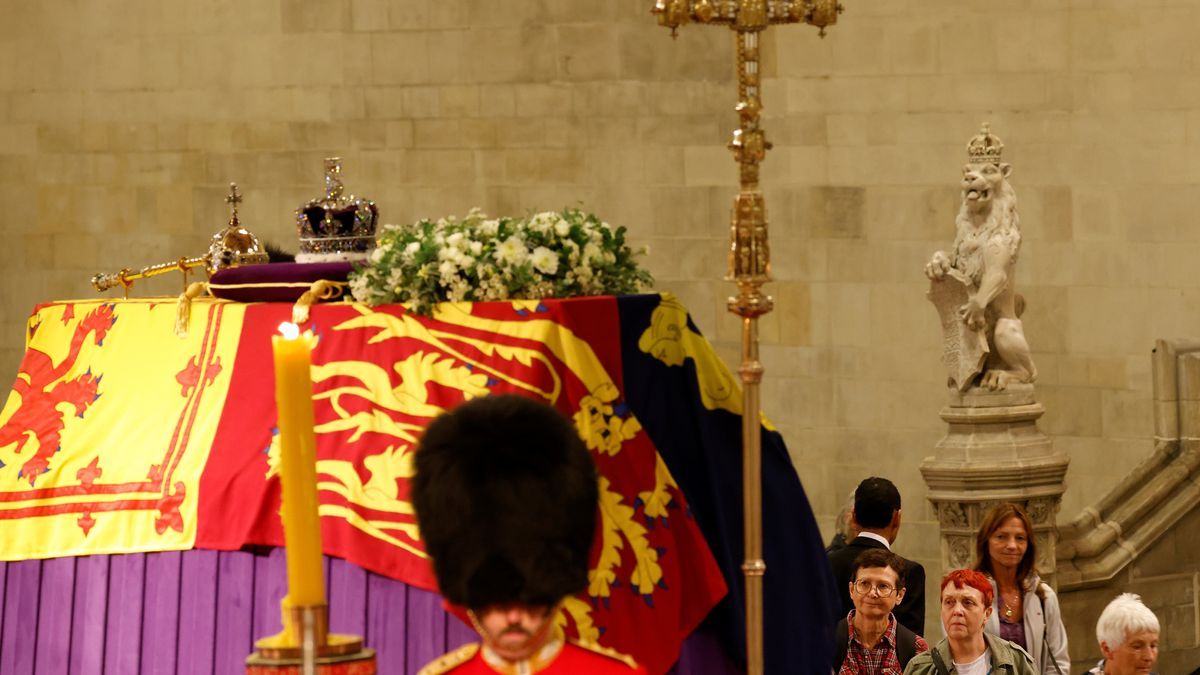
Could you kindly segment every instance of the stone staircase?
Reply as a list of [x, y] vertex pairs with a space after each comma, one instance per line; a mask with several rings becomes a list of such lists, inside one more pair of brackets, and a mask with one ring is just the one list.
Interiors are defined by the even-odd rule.
[[1059, 525], [1056, 580], [1068, 624], [1071, 652], [1076, 665], [1091, 665], [1099, 655], [1093, 625], [1104, 605], [1119, 592], [1138, 592], [1158, 616], [1163, 628], [1159, 673], [1187, 673], [1200, 666], [1200, 389], [1200, 340], [1158, 340], [1153, 355], [1155, 450], [1111, 491], [1068, 523]]

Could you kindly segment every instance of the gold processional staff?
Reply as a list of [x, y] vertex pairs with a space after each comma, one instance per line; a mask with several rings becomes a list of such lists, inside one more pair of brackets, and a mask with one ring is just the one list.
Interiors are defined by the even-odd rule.
[[742, 362], [738, 371], [743, 384], [743, 465], [744, 529], [746, 601], [747, 662], [749, 675], [763, 674], [762, 578], [767, 568], [762, 558], [760, 399], [759, 386], [764, 370], [759, 358], [757, 318], [771, 311], [774, 301], [762, 292], [762, 285], [771, 280], [765, 202], [759, 187], [759, 166], [771, 146], [759, 124], [761, 108], [759, 34], [771, 25], [803, 22], [818, 27], [823, 38], [825, 27], [834, 24], [843, 7], [835, 0], [656, 0], [652, 10], [661, 24], [670, 28], [673, 36], [678, 28], [690, 21], [728, 26], [735, 32], [739, 99], [735, 108], [741, 122], [728, 145], [740, 168], [740, 190], [734, 201], [731, 222], [727, 280], [736, 283], [738, 295], [727, 300], [728, 310], [742, 318]]

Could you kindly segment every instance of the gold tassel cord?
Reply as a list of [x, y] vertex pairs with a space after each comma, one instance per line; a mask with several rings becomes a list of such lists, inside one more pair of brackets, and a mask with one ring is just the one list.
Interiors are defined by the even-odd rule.
[[293, 306], [292, 323], [300, 325], [309, 321], [311, 306], [318, 301], [334, 299], [342, 295], [348, 283], [344, 282], [327, 280], [318, 280], [311, 285], [308, 291], [302, 294]]
[[185, 338], [188, 334], [188, 328], [190, 321], [192, 300], [208, 291], [208, 284], [205, 282], [196, 282], [189, 285], [182, 294], [178, 297], [175, 328], [175, 334], [181, 338]]

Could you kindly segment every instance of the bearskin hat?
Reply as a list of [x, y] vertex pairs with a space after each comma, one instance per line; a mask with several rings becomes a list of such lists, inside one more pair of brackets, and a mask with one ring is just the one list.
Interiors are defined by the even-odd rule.
[[597, 472], [593, 460], [572, 423], [551, 406], [519, 395], [495, 395], [474, 399], [437, 418], [426, 429], [416, 451], [412, 498], [422, 536], [442, 594], [450, 602], [473, 610], [499, 604], [553, 605], [586, 587], [598, 502]]

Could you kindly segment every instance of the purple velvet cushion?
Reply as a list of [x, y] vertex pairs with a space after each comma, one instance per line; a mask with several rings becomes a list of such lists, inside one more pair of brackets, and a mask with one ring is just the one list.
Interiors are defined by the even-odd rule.
[[324, 280], [345, 282], [353, 268], [351, 262], [330, 262], [326, 263], [273, 263], [250, 265], [223, 269], [213, 274], [209, 282], [209, 291], [215, 297], [243, 302], [295, 302], [315, 281]]

